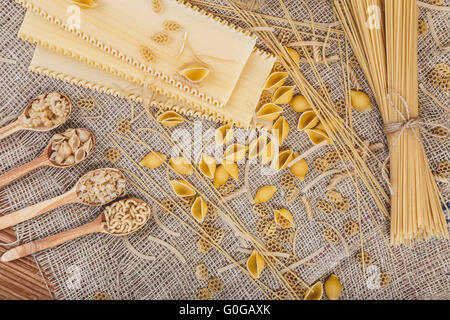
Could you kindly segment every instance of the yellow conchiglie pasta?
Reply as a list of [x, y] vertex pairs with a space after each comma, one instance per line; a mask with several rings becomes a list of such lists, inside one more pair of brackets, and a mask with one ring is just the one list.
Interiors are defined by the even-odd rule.
[[332, 274], [326, 281], [324, 287], [327, 296], [329, 300], [338, 300], [341, 294], [342, 290], [342, 285], [338, 278], [335, 274]]
[[152, 169], [157, 168], [163, 164], [166, 160], [167, 159], [166, 155], [163, 154], [158, 152], [150, 152], [141, 160], [139, 164], [148, 168]]
[[271, 103], [269, 103], [264, 105], [260, 108], [256, 114], [258, 118], [260, 118], [265, 120], [272, 121], [276, 119], [283, 112], [283, 108], [280, 107], [275, 104]]
[[286, 72], [275, 72], [271, 74], [270, 74], [264, 85], [264, 90], [273, 90], [283, 85], [288, 77], [288, 73]]
[[200, 171], [207, 177], [213, 180], [216, 169], [216, 162], [214, 158], [213, 157], [206, 154], [202, 154], [199, 166]]
[[274, 210], [274, 217], [276, 224], [283, 228], [284, 229], [291, 228], [295, 226], [293, 217], [290, 211], [286, 209], [281, 209], [279, 210]]
[[275, 161], [274, 166], [273, 166], [275, 170], [280, 171], [286, 168], [293, 159], [293, 151], [291, 150], [287, 150], [279, 152], [278, 157]]
[[277, 187], [275, 186], [264, 186], [260, 188], [259, 188], [254, 198], [254, 203], [264, 203], [270, 200], [277, 191]]
[[234, 130], [233, 130], [231, 125], [224, 125], [216, 130], [215, 136], [216, 144], [217, 146], [221, 146], [228, 143], [230, 141], [231, 141], [234, 135]]
[[273, 141], [269, 141], [264, 148], [261, 159], [261, 164], [264, 165], [272, 161], [274, 157], [274, 152], [275, 146]]
[[298, 96], [293, 97], [291, 101], [289, 103], [290, 107], [295, 111], [299, 113], [302, 113], [309, 110], [313, 110], [311, 106], [305, 97], [301, 95], [296, 95]]
[[299, 119], [298, 126], [298, 130], [301, 131], [314, 128], [319, 122], [319, 119], [315, 112], [311, 110], [302, 113]]
[[216, 189], [223, 185], [228, 181], [229, 177], [230, 176], [228, 172], [225, 168], [224, 165], [219, 165], [215, 171], [213, 182], [213, 183]]
[[325, 132], [318, 129], [309, 129], [311, 130], [306, 130], [306, 132], [308, 135], [312, 143], [316, 144], [317, 145], [325, 141], [328, 143], [330, 143], [331, 142], [328, 136]]
[[187, 197], [194, 196], [196, 193], [194, 188], [189, 182], [182, 180], [171, 180], [170, 183], [175, 193], [180, 197]]
[[170, 127], [174, 127], [180, 124], [186, 120], [182, 117], [182, 116], [177, 113], [173, 111], [167, 111], [157, 117], [157, 121], [164, 125], [165, 126]]
[[262, 136], [260, 136], [260, 137], [253, 140], [249, 145], [249, 159], [253, 159], [259, 157], [263, 152], [267, 141], [266, 137]]
[[234, 180], [238, 180], [239, 178], [239, 169], [235, 162], [225, 160], [224, 159], [222, 164], [224, 168]]
[[371, 101], [367, 94], [361, 91], [352, 91], [354, 90], [350, 91], [351, 103], [353, 107], [354, 108], [359, 111], [369, 111], [373, 109], [372, 104], [371, 106]]
[[278, 145], [281, 146], [284, 141], [287, 137], [289, 133], [290, 129], [289, 125], [285, 118], [282, 116], [275, 122], [271, 130], [271, 132], [274, 137], [278, 142]]
[[200, 223], [202, 223], [204, 220], [206, 216], [208, 208], [206, 203], [201, 197], [197, 197], [193, 204], [192, 205], [191, 209], [191, 213], [196, 220]]
[[242, 160], [245, 156], [247, 151], [247, 147], [242, 145], [237, 144], [233, 144], [228, 147], [225, 151], [224, 155], [224, 159], [229, 161], [238, 162]]
[[289, 168], [292, 174], [302, 181], [304, 180], [309, 170], [307, 162], [305, 159], [301, 159], [297, 161], [294, 159], [295, 162], [296, 163], [289, 167]]
[[304, 300], [321, 300], [321, 299], [323, 295], [323, 286], [322, 282], [318, 282], [311, 287], [307, 289], [304, 296]]
[[282, 86], [275, 91], [273, 96], [272, 98], [272, 102], [276, 104], [288, 104], [292, 99], [294, 93], [295, 87], [291, 86]]
[[192, 165], [186, 158], [182, 157], [174, 157], [176, 158], [172, 158], [169, 160], [169, 164], [173, 169], [174, 171], [181, 175], [192, 175], [193, 173], [193, 167]]
[[180, 74], [190, 81], [194, 83], [198, 83], [205, 79], [209, 74], [210, 73], [209, 69], [204, 66], [197, 64], [193, 64], [185, 67], [179, 72]]
[[250, 256], [247, 262], [247, 268], [251, 275], [255, 278], [259, 278], [261, 274], [263, 271], [265, 264], [264, 259], [261, 254], [259, 254], [255, 249]]

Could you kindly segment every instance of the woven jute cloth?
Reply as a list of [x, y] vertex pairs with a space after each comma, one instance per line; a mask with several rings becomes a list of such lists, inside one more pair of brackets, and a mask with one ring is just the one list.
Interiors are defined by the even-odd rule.
[[[163, 212], [135, 188], [130, 186], [127, 194], [148, 200], [162, 223], [181, 236], [172, 236], [160, 228], [152, 218], [145, 227], [129, 237], [129, 241], [140, 253], [156, 257], [156, 261], [147, 261], [133, 254], [127, 247], [124, 239], [104, 234], [93, 234], [36, 254], [36, 258], [55, 289], [54, 295], [59, 299], [92, 299], [96, 292], [104, 292], [112, 299], [195, 299], [199, 288], [207, 287], [207, 280], [196, 280], [195, 267], [202, 263], [208, 267], [210, 276], [218, 276], [223, 282], [222, 292], [212, 294], [214, 299], [265, 299], [263, 295], [240, 269], [233, 268], [218, 275], [216, 270], [231, 263], [215, 249], [206, 254], [198, 252], [196, 245], [198, 237], [175, 218]], [[18, 133], [0, 142], [0, 174], [29, 161], [40, 154], [53, 134], [70, 127], [85, 127], [95, 132], [97, 143], [95, 154], [78, 166], [68, 169], [41, 168], [0, 190], [0, 213], [6, 214], [68, 191], [84, 173], [96, 168], [112, 166], [128, 170], [140, 176], [156, 199], [162, 200], [167, 197], [134, 166], [130, 160], [122, 154], [118, 162], [111, 164], [104, 157], [105, 150], [115, 147], [107, 136], [115, 131], [118, 120], [130, 118], [131, 108], [128, 101], [79, 87], [27, 71], [34, 51], [34, 46], [17, 38], [17, 33], [26, 11], [20, 5], [6, 0], [1, 0], [0, 15], [0, 57], [16, 60], [16, 64], [0, 63], [0, 119], [20, 113], [31, 99], [43, 93], [57, 91], [67, 95], [74, 101], [92, 96], [106, 109], [102, 118], [86, 120], [84, 116], [95, 116], [99, 110], [89, 111], [75, 107], [72, 116], [63, 127], [48, 133]], [[436, 239], [409, 247], [392, 247], [393, 255], [389, 251], [376, 225], [389, 238], [389, 221], [380, 214], [371, 199], [366, 199], [370, 209], [362, 208], [363, 243], [372, 260], [365, 273], [354, 257], [360, 250], [359, 234], [353, 237], [344, 236], [351, 253], [347, 256], [342, 243], [330, 244], [322, 237], [324, 225], [307, 219], [305, 210], [299, 198], [287, 205], [279, 181], [284, 172], [271, 175], [264, 175], [258, 164], [251, 164], [249, 172], [250, 189], [253, 195], [261, 185], [276, 185], [279, 191], [268, 204], [270, 209], [288, 208], [293, 214], [296, 226], [300, 228], [296, 240], [297, 253], [300, 258], [319, 252], [312, 260], [316, 265], [302, 266], [296, 269], [300, 277], [310, 284], [336, 273], [343, 285], [342, 299], [429, 299], [450, 298], [450, 249], [448, 241]], [[87, 223], [99, 215], [102, 209], [80, 205], [68, 205], [16, 226], [17, 237], [23, 243], [49, 236]], [[317, 210], [316, 202], [324, 198], [329, 178], [321, 181], [306, 193], [316, 210], [316, 219], [330, 223], [343, 233], [344, 223], [349, 220], [358, 221], [357, 201], [353, 184], [349, 179], [338, 185], [337, 190], [350, 200], [349, 210], [345, 213], [336, 212], [326, 215]], [[450, 54], [440, 51], [429, 32], [419, 38], [419, 80], [445, 105], [449, 105], [449, 96], [430, 84], [426, 77], [437, 63], [450, 63]], [[376, 108], [369, 112], [353, 112], [355, 132], [365, 141], [387, 145], [379, 112]], [[139, 127], [159, 130], [159, 126], [144, 115], [132, 125], [132, 130], [155, 150], [170, 155], [171, 149], [164, 139], [150, 131], [138, 131]], [[292, 129], [284, 146], [301, 153], [312, 147], [306, 133], [295, 131], [299, 115], [286, 106], [284, 114]], [[450, 141], [443, 142], [424, 135], [424, 144], [432, 170], [440, 163], [450, 159]], [[212, 129], [204, 138], [201, 145], [212, 139], [219, 124], [192, 119], [176, 128], [189, 145], [194, 143], [194, 131]], [[228, 202], [244, 224], [256, 235], [255, 227], [258, 218], [253, 212], [247, 195], [243, 194]], [[330, 85], [334, 102], [344, 97], [341, 79], [342, 75], [339, 62], [328, 69], [324, 66], [319, 68], [325, 82]], [[213, 225], [226, 231], [222, 247], [239, 262], [249, 256], [237, 249], [242, 246], [228, 225], [218, 218]], [[423, 121], [450, 121], [449, 116], [427, 96], [419, 92]], [[330, 1], [307, 1], [315, 22], [324, 23], [335, 22]], [[447, 35], [450, 30], [448, 13], [422, 8], [420, 19], [427, 21], [426, 13], [430, 11], [438, 35]], [[308, 23], [311, 19], [309, 11], [298, 0], [285, 1], [294, 20]], [[306, 158], [311, 169], [304, 182], [296, 181], [300, 189], [320, 174], [314, 167], [313, 161], [333, 148], [325, 147]], [[257, 1], [256, 10], [268, 15], [282, 17], [283, 13], [276, 0]], [[123, 148], [138, 162], [149, 151], [146, 147], [117, 139]], [[162, 188], [170, 192], [165, 169], [161, 167], [148, 172]], [[150, 235], [172, 244], [186, 259], [185, 263], [164, 246], [149, 240]], [[267, 268], [260, 279], [274, 291], [281, 286]], [[385, 288], [373, 284], [380, 272], [388, 272], [392, 281]], [[231, 11], [211, 7], [210, 2], [202, 7], [216, 14], [234, 16]], [[365, 92], [375, 101], [361, 71], [356, 67], [357, 74]], [[370, 158], [367, 164], [382, 182], [376, 160]], [[327, 55], [338, 54], [338, 48], [335, 40], [330, 39]], [[447, 203], [450, 199], [448, 184], [438, 183]], [[208, 197], [209, 191], [204, 185], [192, 178], [192, 182]], [[288, 24], [278, 19], [269, 22], [275, 26], [289, 28]], [[380, 160], [388, 155], [386, 147], [376, 153]], [[211, 143], [204, 151], [214, 154], [215, 144]], [[236, 183], [237, 188], [244, 186], [243, 173]], [[332, 37], [345, 41], [342, 33], [332, 33]], [[305, 64], [302, 68], [308, 78], [313, 76]], [[230, 19], [232, 23], [245, 27], [240, 20]], [[135, 105], [135, 114], [142, 112], [142, 106]], [[236, 137], [245, 137], [245, 132], [237, 131]], [[311, 29], [306, 26], [299, 29], [310, 33]], [[326, 36], [326, 29], [315, 32]], [[343, 163], [336, 164], [336, 168], [344, 169]], [[238, 165], [244, 173], [245, 163]], [[227, 5], [219, 0], [216, 4]], [[193, 150], [200, 153], [201, 147]], [[444, 44], [447, 37], [442, 36]]]

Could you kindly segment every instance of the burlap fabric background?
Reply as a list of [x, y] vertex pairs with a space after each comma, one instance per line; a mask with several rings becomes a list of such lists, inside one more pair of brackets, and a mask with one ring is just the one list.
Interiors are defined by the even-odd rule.
[[[208, 283], [196, 279], [194, 269], [200, 262], [207, 265], [212, 276], [217, 275], [215, 270], [230, 263], [219, 253], [214, 250], [205, 255], [198, 252], [194, 243], [199, 239], [175, 219], [158, 209], [156, 213], [164, 224], [182, 236], [178, 237], [169, 236], [151, 220], [146, 227], [130, 237], [131, 243], [142, 253], [155, 256], [157, 261], [145, 261], [129, 252], [123, 240], [106, 235], [91, 235], [40, 253], [35, 256], [55, 287], [55, 297], [59, 299], [91, 299], [97, 291], [105, 291], [112, 299], [195, 299], [198, 288], [205, 287]], [[342, 299], [433, 299], [450, 297], [450, 253], [448, 241], [435, 240], [410, 247], [393, 248], [396, 260], [391, 256], [367, 211], [363, 209], [363, 229], [365, 250], [372, 256], [372, 262], [381, 271], [390, 273], [392, 281], [388, 287], [370, 290], [371, 273], [364, 275], [354, 256], [360, 247], [358, 236], [346, 239], [352, 252], [347, 258], [342, 244], [329, 245], [322, 236], [323, 225], [308, 220], [299, 198], [287, 206], [279, 182], [281, 174], [262, 176], [258, 165], [251, 165], [250, 176], [252, 194], [259, 187], [268, 184], [276, 184], [280, 191], [268, 205], [272, 208], [288, 207], [293, 214], [300, 231], [296, 240], [299, 257], [305, 257], [323, 247], [323, 252], [313, 259], [317, 266], [303, 266], [296, 270], [308, 284], [325, 278], [335, 272], [343, 283]], [[126, 100], [102, 94], [29, 72], [27, 68], [33, 55], [34, 46], [19, 39], [16, 35], [26, 10], [11, 1], [1, 0], [0, 17], [0, 56], [16, 60], [17, 64], [1, 63], [0, 68], [0, 118], [19, 113], [33, 97], [45, 92], [58, 91], [65, 93], [74, 101], [93, 95], [106, 110], [103, 118], [94, 120], [82, 120], [81, 116], [92, 115], [76, 107], [67, 125], [57, 131], [70, 127], [85, 127], [94, 131], [98, 142], [95, 154], [83, 164], [68, 170], [41, 168], [0, 191], [0, 213], [5, 214], [68, 191], [84, 173], [95, 168], [112, 165], [104, 159], [104, 151], [113, 146], [106, 134], [115, 131], [117, 120], [130, 117], [130, 106]], [[58, 233], [90, 221], [100, 213], [101, 209], [78, 205], [69, 205], [19, 225], [15, 228], [22, 243]], [[40, 153], [54, 132], [48, 133], [18, 133], [0, 142], [0, 173], [5, 172], [34, 158]], [[419, 38], [419, 80], [447, 106], [449, 96], [427, 83], [426, 76], [438, 62], [450, 63], [450, 55], [440, 51], [429, 33]], [[263, 295], [239, 269], [235, 268], [220, 275], [224, 285], [222, 292], [213, 295], [213, 299], [262, 299]], [[354, 113], [355, 129], [362, 139], [385, 143], [379, 111]], [[339, 185], [338, 190], [350, 200], [350, 209], [346, 214], [337, 213], [327, 216], [316, 210], [317, 219], [329, 222], [342, 232], [344, 222], [350, 219], [358, 221], [353, 184], [348, 181]], [[301, 153], [312, 146], [305, 133], [295, 131], [298, 115], [286, 106], [284, 113], [292, 129], [285, 145]], [[443, 143], [424, 136], [425, 144], [432, 170], [439, 162], [450, 159], [449, 141]], [[257, 219], [245, 193], [229, 203], [253, 233]], [[339, 64], [333, 64], [331, 70], [320, 68], [324, 80], [332, 86], [334, 100], [343, 98]], [[308, 1], [315, 21], [325, 23], [335, 21], [329, 1]], [[443, 120], [449, 123], [449, 117], [425, 95], [420, 94], [420, 102], [423, 107], [422, 115], [425, 120]], [[240, 245], [228, 226], [217, 220], [214, 224], [227, 232], [222, 246], [238, 261], [248, 256], [236, 250]], [[448, 13], [431, 11], [437, 29], [445, 44], [450, 26]], [[165, 141], [153, 133], [138, 133], [140, 137], [158, 151], [169, 154], [170, 150]], [[307, 21], [311, 18], [299, 1], [286, 1], [294, 20]], [[163, 239], [181, 251], [187, 262], [183, 264], [166, 248], [147, 239], [149, 235]], [[326, 147], [307, 158], [310, 168], [306, 181], [297, 183], [300, 188], [320, 174], [314, 169], [313, 160], [331, 149]], [[259, 1], [259, 10], [267, 14], [283, 17], [276, 0]], [[145, 147], [135, 145], [119, 140], [122, 146], [139, 161], [148, 151]], [[313, 188], [308, 194], [314, 204], [319, 199], [323, 199], [328, 178]], [[168, 187], [165, 171], [162, 167], [149, 173], [168, 191]], [[374, 204], [367, 199], [385, 234], [389, 236], [389, 223], [377, 212]], [[114, 166], [139, 173], [130, 161], [123, 155]], [[159, 128], [145, 116], [133, 124], [133, 130], [144, 127]], [[266, 269], [261, 280], [275, 290], [279, 285]], [[161, 200], [166, 197], [142, 176], [155, 197]], [[337, 53], [337, 43], [331, 40], [327, 54]], [[371, 92], [358, 68], [358, 75], [366, 92]], [[176, 129], [185, 129], [193, 135], [193, 124], [185, 124]], [[202, 121], [203, 131], [218, 124]], [[135, 188], [129, 187], [128, 194], [143, 197]], [[216, 11], [205, 5], [206, 9], [220, 14], [233, 15], [228, 11]], [[207, 192], [201, 183], [192, 178], [194, 185]], [[375, 173], [379, 171], [372, 160], [368, 163]], [[426, 9], [421, 9], [421, 19], [426, 20]], [[381, 158], [387, 155], [386, 149], [376, 154]], [[214, 137], [212, 129], [203, 143]], [[205, 150], [213, 152], [214, 142]], [[143, 111], [141, 106], [136, 106], [136, 113]], [[244, 184], [242, 173], [238, 188]], [[331, 35], [342, 40], [343, 35]], [[449, 187], [440, 184], [442, 191]], [[280, 26], [288, 26], [278, 22], [272, 22]], [[239, 25], [239, 20], [230, 21]], [[244, 172], [244, 163], [239, 168]], [[445, 194], [448, 203], [450, 194]], [[300, 30], [311, 31], [306, 27]]]

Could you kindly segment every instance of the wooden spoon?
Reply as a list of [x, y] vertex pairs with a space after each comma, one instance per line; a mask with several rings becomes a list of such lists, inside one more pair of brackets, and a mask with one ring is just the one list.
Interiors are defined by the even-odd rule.
[[[60, 168], [68, 168], [77, 165], [82, 162], [82, 161], [76, 162], [70, 165], [64, 165], [58, 164], [50, 159], [52, 152], [53, 138], [44, 150], [41, 155], [36, 158], [28, 163], [23, 165], [22, 166], [0, 175], [0, 188], [5, 186], [23, 176], [39, 168], [47, 166], [51, 167]], [[96, 142], [95, 135], [89, 129], [84, 129], [90, 134], [92, 143], [91, 149], [89, 150], [88, 155], [83, 161], [86, 160], [93, 151], [95, 147]]]
[[[50, 131], [58, 127], [64, 123], [69, 117], [71, 113], [72, 109], [72, 104], [70, 99], [64, 94], [59, 93], [62, 97], [66, 98], [69, 104], [69, 111], [65, 120], [60, 123], [55, 125], [52, 127], [46, 127], [30, 128], [26, 127], [21, 123], [19, 119], [4, 127], [0, 128], [0, 140], [5, 138], [16, 132], [24, 130], [40, 132], [45, 132]], [[27, 114], [30, 109], [33, 102], [37, 100], [37, 98], [30, 102], [24, 110], [23, 114]]]
[[[144, 226], [148, 221], [150, 214], [148, 215], [147, 220], [144, 224], [132, 232], [120, 234], [111, 233], [106, 230], [103, 225], [105, 218], [104, 212], [102, 212], [95, 220], [80, 227], [45, 238], [30, 242], [12, 249], [11, 249], [4, 253], [0, 260], [3, 262], [10, 262], [40, 251], [54, 247], [74, 239], [93, 233], [104, 233], [116, 236], [124, 236], [135, 232]], [[132, 198], [120, 201], [133, 200], [141, 203], [145, 203], [150, 211], [148, 204], [139, 199]]]
[[[84, 176], [85, 176], [91, 172], [89, 172], [81, 178], [75, 185], [74, 187], [67, 192], [59, 196], [28, 207], [12, 213], [4, 215], [0, 218], [0, 230], [13, 226], [19, 223], [23, 222], [47, 212], [68, 204], [76, 203], [83, 204], [91, 206], [101, 206], [106, 203], [91, 203], [83, 202], [78, 196], [78, 187]], [[126, 178], [120, 170], [111, 168], [101, 168], [93, 171], [106, 170], [111, 170], [119, 173], [126, 182]], [[122, 195], [117, 195], [117, 198], [110, 200], [113, 201]]]

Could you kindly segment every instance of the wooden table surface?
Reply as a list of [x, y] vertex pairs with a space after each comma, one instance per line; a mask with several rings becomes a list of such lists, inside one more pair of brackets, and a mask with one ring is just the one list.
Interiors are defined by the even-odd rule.
[[[34, 300], [53, 299], [49, 292], [45, 283], [33, 258], [31, 257], [26, 257], [13, 262], [5, 263], [0, 262], [0, 300]], [[13, 230], [9, 229], [0, 231], [0, 242], [4, 242], [8, 243], [15, 240], [15, 234]], [[0, 255], [1, 255], [9, 249], [0, 245]], [[51, 289], [51, 285], [45, 279], [50, 289]]]

